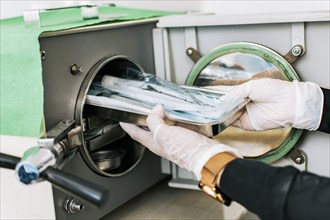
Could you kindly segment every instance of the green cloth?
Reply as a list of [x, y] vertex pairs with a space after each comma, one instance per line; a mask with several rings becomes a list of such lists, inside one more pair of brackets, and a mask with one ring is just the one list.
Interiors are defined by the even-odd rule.
[[[0, 41], [1, 39], [0, 80], [0, 117], [1, 121], [0, 128], [0, 134], [5, 135], [30, 136], [39, 137], [42, 126], [43, 108], [43, 96], [42, 73], [40, 54], [40, 47], [38, 41], [39, 34], [43, 32], [61, 30], [84, 26], [141, 19], [163, 16], [173, 14], [173, 12], [145, 10], [104, 6], [99, 9], [99, 13], [108, 17], [112, 16], [112, 19], [95, 19], [83, 20], [80, 14], [80, 8], [71, 8], [46, 11], [40, 14], [41, 27], [25, 27], [23, 17], [18, 17], [1, 20]], [[114, 17], [117, 15], [122, 17]]]

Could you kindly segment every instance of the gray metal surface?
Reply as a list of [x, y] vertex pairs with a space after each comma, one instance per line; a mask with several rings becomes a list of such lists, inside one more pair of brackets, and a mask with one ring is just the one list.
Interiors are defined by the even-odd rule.
[[[46, 128], [48, 129], [54, 126], [64, 118], [70, 119], [74, 118], [74, 112], [78, 94], [82, 83], [88, 72], [92, 67], [96, 63], [103, 58], [118, 55], [125, 55], [132, 58], [143, 67], [146, 72], [154, 72], [151, 29], [155, 23], [151, 23], [141, 25], [110, 29], [100, 30], [93, 32], [86, 32], [74, 34], [62, 35], [51, 37], [40, 38], [41, 49], [47, 52], [47, 58], [42, 62], [43, 72], [44, 96], [44, 106], [46, 122]], [[70, 66], [74, 64], [83, 67], [84, 71], [74, 75], [70, 73]]]
[[[40, 39], [41, 50], [45, 51], [47, 55], [42, 62], [43, 72], [44, 94], [44, 111], [46, 128], [50, 129], [63, 119], [72, 119], [77, 120], [77, 124], [81, 124], [80, 117], [77, 113], [76, 109], [82, 107], [77, 104], [82, 102], [78, 99], [78, 95], [84, 80], [89, 72], [96, 63], [102, 59], [119, 55], [123, 55], [129, 57], [134, 60], [147, 72], [153, 73], [154, 69], [152, 39], [152, 28], [155, 27], [155, 21], [150, 22], [135, 22], [132, 24], [110, 27], [112, 26], [104, 26], [104, 28], [83, 30], [66, 32], [63, 34], [44, 35]], [[62, 170], [106, 187], [109, 191], [110, 195], [109, 199], [101, 209], [82, 201], [83, 207], [82, 211], [72, 214], [67, 213], [63, 207], [67, 198], [71, 196], [53, 187], [56, 215], [57, 219], [98, 219], [132, 198], [163, 178], [161, 171], [159, 158], [153, 154], [145, 152], [144, 156], [134, 169], [118, 177], [107, 177], [97, 174], [91, 170], [81, 156], [82, 154], [77, 154]], [[83, 72], [72, 74], [69, 68], [74, 64], [83, 68]], [[84, 152], [82, 147], [80, 152]]]
[[[170, 23], [160, 21], [161, 27], [154, 32], [158, 39], [157, 43], [162, 40], [163, 49], [162, 47], [163, 54], [156, 54], [156, 65], [157, 75], [166, 77], [166, 79], [182, 84], [184, 83], [194, 63], [186, 54], [186, 51], [190, 46], [196, 49], [203, 55], [207, 53], [214, 48], [221, 45], [234, 42], [251, 42], [264, 45], [276, 51], [284, 56], [291, 49], [294, 40], [292, 34], [298, 35], [302, 33], [296, 31], [296, 22], [292, 23], [288, 21], [284, 23], [271, 23], [265, 24], [261, 21], [256, 24], [246, 22], [240, 25], [224, 24], [214, 25], [212, 20], [208, 22], [213, 25], [207, 25], [207, 18], [205, 17], [201, 26], [188, 25], [188, 27], [177, 25], [172, 26]], [[311, 81], [316, 83], [322, 87], [330, 88], [330, 67], [329, 63], [330, 57], [330, 31], [330, 22], [327, 20], [301, 23], [304, 25], [304, 36], [300, 36], [305, 42], [305, 54], [296, 61], [293, 65], [302, 81]], [[328, 134], [317, 132], [304, 131], [304, 132], [295, 147], [304, 152], [307, 156], [307, 170], [321, 175], [330, 176], [330, 139]], [[177, 178], [189, 179], [190, 174], [180, 168]], [[195, 34], [186, 34], [191, 32]], [[195, 45], [189, 45], [190, 42]]]

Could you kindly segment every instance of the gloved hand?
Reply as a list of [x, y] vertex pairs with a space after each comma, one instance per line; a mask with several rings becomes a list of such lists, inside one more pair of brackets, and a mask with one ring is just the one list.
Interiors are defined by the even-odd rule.
[[230, 91], [229, 94], [245, 98], [248, 97], [252, 100], [246, 107], [245, 113], [236, 121], [231, 125], [248, 130], [264, 130], [282, 127], [287, 127], [291, 126], [297, 128], [311, 130], [316, 130], [319, 126], [321, 121], [323, 106], [323, 93], [319, 86], [311, 82], [301, 82], [295, 81], [291, 82], [275, 79], [266, 79], [252, 80], [238, 86], [234, 86]]
[[150, 130], [151, 131], [146, 131], [135, 125], [126, 123], [120, 123], [121, 127], [135, 140], [139, 142], [157, 155], [161, 156], [194, 173], [199, 181], [201, 178], [201, 171], [203, 167], [210, 158], [215, 155], [222, 152], [228, 152], [238, 157], [242, 157], [236, 149], [229, 147], [207, 137], [185, 128], [174, 126], [170, 126], [166, 125], [163, 119], [165, 117], [165, 113], [161, 105], [155, 107], [147, 118], [147, 124]]

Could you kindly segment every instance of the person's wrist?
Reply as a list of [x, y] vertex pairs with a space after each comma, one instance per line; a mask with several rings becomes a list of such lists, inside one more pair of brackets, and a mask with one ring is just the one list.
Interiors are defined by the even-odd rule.
[[310, 82], [300, 82], [294, 81], [296, 84], [296, 93], [297, 101], [296, 112], [293, 127], [301, 129], [312, 130], [316, 130], [320, 125], [322, 116], [323, 106], [324, 99], [322, 90], [317, 84]]
[[206, 163], [214, 156], [218, 154], [226, 152], [236, 157], [237, 158], [242, 158], [241, 154], [235, 149], [226, 145], [220, 144], [218, 144], [214, 146], [209, 148], [209, 149], [200, 154], [198, 154], [198, 158], [195, 158], [194, 163], [192, 166], [193, 168], [192, 170], [196, 177], [198, 181], [201, 180], [202, 176], [201, 172]]

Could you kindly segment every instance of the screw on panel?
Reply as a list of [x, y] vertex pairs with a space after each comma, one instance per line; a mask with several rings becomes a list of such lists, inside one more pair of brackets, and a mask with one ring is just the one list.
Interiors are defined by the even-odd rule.
[[75, 64], [73, 64], [70, 68], [70, 72], [74, 75], [80, 73], [84, 72], [83, 71], [83, 68]]
[[84, 207], [84, 205], [80, 202], [77, 200], [73, 198], [68, 198], [64, 203], [64, 209], [68, 212], [66, 213], [72, 214], [77, 213], [83, 211]]
[[291, 49], [293, 50], [291, 51], [294, 56], [300, 56], [302, 54], [303, 50], [303, 48], [299, 45], [295, 46]]
[[47, 55], [45, 50], [40, 50], [40, 52], [41, 60], [45, 60], [46, 59], [46, 55]]
[[195, 49], [191, 47], [190, 47], [186, 49], [186, 53], [193, 62], [195, 63], [201, 58], [201, 54]]
[[304, 50], [303, 46], [299, 45], [295, 45], [297, 46], [292, 47], [288, 53], [284, 56], [285, 60], [289, 62], [291, 64], [293, 63], [304, 54]]
[[301, 164], [302, 159], [300, 158], [296, 158], [295, 162], [298, 164]]
[[303, 152], [294, 148], [288, 153], [288, 154], [291, 159], [297, 164], [303, 164], [305, 161], [305, 159], [302, 153]]

